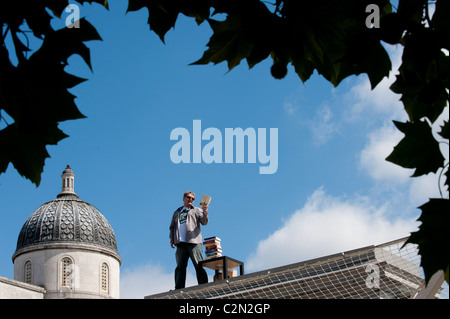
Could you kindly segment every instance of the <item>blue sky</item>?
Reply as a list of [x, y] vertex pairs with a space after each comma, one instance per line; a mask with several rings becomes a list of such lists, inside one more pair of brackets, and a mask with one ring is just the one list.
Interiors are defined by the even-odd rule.
[[[137, 297], [173, 289], [174, 252], [169, 245], [169, 224], [173, 211], [182, 204], [182, 193], [187, 190], [193, 190], [199, 199], [203, 193], [211, 196], [210, 223], [203, 228], [203, 236], [221, 236], [224, 254], [245, 262], [249, 272], [323, 256], [341, 251], [400, 238], [417, 229], [418, 206], [439, 195], [437, 176], [432, 174], [418, 179], [408, 178], [413, 173], [383, 160], [403, 136], [393, 127], [392, 120], [407, 120], [398, 97], [387, 89], [394, 79], [394, 73], [372, 92], [366, 76], [348, 78], [336, 89], [316, 73], [306, 84], [302, 83], [291, 67], [285, 80], [274, 80], [270, 74], [271, 61], [266, 60], [249, 71], [245, 60], [229, 73], [226, 65], [188, 66], [202, 56], [211, 33], [206, 23], [198, 27], [193, 20], [179, 17], [175, 29], [167, 32], [165, 45], [148, 28], [145, 10], [126, 14], [126, 1], [114, 1], [108, 12], [97, 5], [81, 7], [81, 14], [96, 27], [103, 40], [89, 43], [93, 74], [77, 55], [70, 60], [69, 72], [90, 79], [72, 90], [79, 108], [88, 119], [64, 122], [60, 126], [70, 137], [47, 149], [52, 157], [46, 160], [41, 184], [38, 188], [19, 175], [11, 165], [0, 177], [1, 228], [0, 237], [0, 275], [13, 279], [12, 257], [20, 229], [29, 215], [43, 203], [53, 199], [60, 191], [60, 175], [68, 163], [75, 173], [75, 191], [81, 198], [97, 207], [109, 221], [115, 231], [121, 258], [121, 297]], [[170, 158], [170, 149], [176, 142], [169, 139], [172, 129], [183, 127], [192, 132], [193, 120], [201, 120], [202, 128], [215, 127], [224, 134], [225, 128], [278, 128], [278, 171], [270, 175], [259, 175], [259, 163], [227, 164], [173, 164]], [[389, 47], [395, 70], [400, 60], [401, 48]], [[193, 266], [189, 264], [188, 285], [195, 284]], [[442, 149], [448, 161], [448, 147]], [[448, 119], [448, 106], [443, 117]]]

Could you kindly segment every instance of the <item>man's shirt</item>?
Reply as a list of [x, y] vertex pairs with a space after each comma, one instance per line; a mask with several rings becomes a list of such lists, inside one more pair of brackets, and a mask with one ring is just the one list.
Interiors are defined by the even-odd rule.
[[189, 243], [202, 244], [202, 239], [200, 225], [207, 225], [209, 220], [209, 216], [204, 214], [201, 208], [192, 206], [186, 208], [186, 217], [182, 216], [184, 212], [182, 211], [184, 206], [177, 209], [174, 213], [171, 221], [170, 228], [170, 232], [169, 236], [171, 241], [173, 241], [175, 245], [179, 243], [184, 237], [184, 242]]
[[178, 221], [179, 237], [179, 241], [182, 242], [186, 242], [186, 222], [187, 218], [188, 210], [185, 206], [179, 214]]

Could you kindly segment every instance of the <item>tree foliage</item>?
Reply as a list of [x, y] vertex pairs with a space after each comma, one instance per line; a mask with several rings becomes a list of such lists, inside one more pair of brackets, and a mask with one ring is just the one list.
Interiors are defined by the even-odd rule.
[[[67, 135], [58, 128], [58, 123], [67, 120], [83, 118], [74, 101], [75, 97], [67, 90], [85, 80], [64, 71], [68, 58], [74, 54], [79, 54], [90, 68], [90, 53], [84, 42], [101, 39], [94, 27], [85, 20], [81, 19], [79, 28], [65, 28], [55, 31], [51, 25], [52, 18], [49, 11], [59, 18], [69, 1], [53, 1], [36, 0], [32, 1], [1, 1], [0, 6], [0, 19], [2, 43], [0, 50], [0, 120], [7, 124], [0, 132], [0, 173], [4, 172], [11, 162], [17, 171], [37, 185], [39, 185], [45, 160], [49, 155], [45, 146], [56, 144]], [[42, 40], [41, 47], [28, 56], [30, 36]], [[14, 120], [10, 124], [6, 119], [5, 112]], [[9, 37], [12, 42], [12, 46], [5, 45]], [[17, 64], [12, 63], [11, 55], [15, 57]], [[15, 48], [13, 52], [7, 51], [11, 47]]]
[[[129, 0], [127, 12], [147, 10], [150, 29], [164, 42], [166, 33], [174, 27], [180, 14], [193, 18], [198, 24], [208, 23], [213, 32], [203, 56], [192, 64], [227, 63], [229, 71], [245, 60], [249, 68], [269, 58], [273, 61], [270, 73], [278, 80], [286, 76], [290, 64], [302, 82], [307, 81], [316, 71], [336, 87], [345, 77], [366, 73], [373, 89], [391, 70], [391, 61], [384, 47], [385, 43], [404, 46], [402, 62], [391, 90], [399, 95], [409, 119], [406, 123], [393, 122], [405, 136], [386, 159], [402, 167], [415, 169], [413, 178], [433, 172], [445, 177], [444, 184], [448, 192], [448, 167], [439, 147], [439, 142], [449, 143], [448, 120], [444, 123], [439, 134], [433, 134], [432, 127], [449, 102], [449, 62], [450, 4], [448, 0], [399, 0], [396, 8], [387, 0], [306, 1], [286, 0], [261, 1], [253, 0]], [[12, 163], [19, 173], [38, 185], [47, 154], [46, 145], [55, 144], [67, 136], [58, 128], [58, 122], [84, 117], [78, 110], [69, 89], [84, 80], [64, 72], [68, 57], [78, 53], [90, 67], [90, 53], [84, 42], [101, 39], [94, 27], [82, 19], [80, 28], [54, 30], [49, 22], [54, 18], [59, 18], [63, 10], [68, 4], [68, 0], [23, 0], [19, 1], [2, 1], [0, 5], [1, 42], [0, 55], [0, 174]], [[418, 245], [427, 282], [436, 270], [443, 269], [449, 282], [448, 228], [449, 198], [433, 199], [421, 206], [421, 226], [407, 241]], [[28, 35], [43, 40], [41, 47], [29, 56]], [[78, 0], [79, 4], [96, 2], [108, 8], [105, 0]], [[9, 124], [3, 116], [6, 112], [15, 121]], [[11, 63], [11, 55], [15, 55], [18, 64]], [[5, 45], [8, 38], [13, 44]]]

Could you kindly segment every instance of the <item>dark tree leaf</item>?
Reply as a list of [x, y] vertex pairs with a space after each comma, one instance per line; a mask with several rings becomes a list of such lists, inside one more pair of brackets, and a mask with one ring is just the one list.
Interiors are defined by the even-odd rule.
[[86, 2], [90, 4], [95, 3], [97, 3], [103, 6], [107, 9], [109, 9], [109, 7], [108, 0], [75, 0], [81, 4], [84, 4]]
[[447, 192], [449, 192], [450, 190], [449, 181], [450, 183], [450, 176], [449, 172], [450, 170], [447, 165], [447, 168], [444, 174], [446, 179], [444, 183], [444, 184], [447, 188]]
[[340, 83], [345, 78], [354, 74], [358, 75], [362, 73], [367, 73], [372, 89], [374, 89], [383, 79], [383, 78], [388, 76], [392, 66], [388, 53], [386, 51], [379, 41], [375, 39], [372, 34], [363, 34], [364, 37], [354, 41], [348, 47], [349, 52], [345, 59], [342, 62], [342, 66], [340, 71], [336, 78], [336, 85]]
[[380, 19], [380, 26], [379, 35], [381, 40], [390, 44], [396, 44], [400, 43], [404, 30], [405, 32], [405, 27], [404, 22], [401, 18], [398, 13], [394, 12], [387, 15]]
[[450, 21], [449, 17], [450, 7], [450, 2], [446, 0], [436, 0], [436, 8], [432, 18], [432, 25], [433, 27], [439, 35], [440, 45], [448, 50], [450, 49], [450, 45], [448, 40], [448, 36], [450, 33]]
[[449, 57], [444, 54], [436, 45], [435, 41], [430, 40], [431, 35], [423, 34], [420, 39], [413, 40], [411, 39], [406, 42], [402, 59], [403, 63], [399, 69], [399, 73], [396, 77], [396, 81], [392, 84], [391, 89], [394, 93], [402, 94], [401, 100], [411, 121], [416, 121], [426, 117], [433, 123], [439, 117], [448, 102], [448, 95], [447, 91], [449, 68]]
[[[92, 71], [92, 68], [90, 58], [90, 52], [87, 46], [83, 42], [95, 40], [102, 40], [95, 28], [86, 20], [83, 18], [79, 20], [80, 24], [80, 28], [65, 28], [52, 32], [47, 35], [41, 48], [30, 57], [30, 62], [37, 60], [41, 62], [50, 63], [57, 63], [67, 65], [67, 61], [70, 56], [74, 54], [80, 55]], [[37, 61], [36, 64], [40, 64]]]
[[394, 123], [399, 130], [405, 134], [405, 136], [394, 149], [392, 153], [386, 158], [386, 160], [405, 168], [415, 169], [413, 177], [419, 176], [433, 172], [437, 172], [442, 167], [444, 162], [444, 158], [441, 153], [438, 142], [433, 137], [431, 128], [427, 122], [421, 122], [423, 121], [401, 123], [401, 122], [394, 121]]
[[[283, 30], [279, 30], [279, 17], [274, 16], [260, 0], [236, 1], [217, 1], [211, 1], [215, 9], [214, 14], [222, 13], [228, 15], [224, 21], [218, 21], [211, 19], [207, 19], [214, 33], [207, 44], [208, 48], [200, 59], [192, 64], [205, 64], [212, 63], [217, 64], [221, 62], [227, 61], [229, 70], [240, 64], [241, 59], [247, 59], [248, 66], [251, 68], [258, 63], [267, 58], [273, 49], [276, 39], [283, 37]], [[286, 64], [288, 56], [286, 56]]]
[[59, 141], [68, 136], [58, 129], [56, 123], [47, 123], [45, 128], [41, 129], [41, 132], [32, 131], [19, 129], [17, 123], [13, 123], [4, 129], [0, 131], [0, 148], [4, 153], [0, 158], [0, 172], [4, 172], [10, 161], [21, 176], [22, 175], [38, 186], [40, 182], [45, 160], [46, 158], [50, 157], [46, 149], [46, 145], [56, 145]]
[[16, 67], [11, 64], [5, 47], [0, 48], [0, 106], [14, 119], [13, 123], [0, 130], [0, 148], [2, 152], [0, 158], [0, 174], [7, 169], [9, 163], [12, 163], [19, 173], [29, 179], [38, 186], [45, 160], [49, 155], [46, 149], [46, 145], [54, 145], [67, 136], [58, 127], [58, 123], [66, 120], [83, 118], [74, 101], [75, 97], [67, 90], [85, 80], [65, 72], [64, 68], [70, 56], [78, 53], [85, 61], [89, 67], [91, 67], [89, 50], [83, 42], [93, 40], [99, 40], [100, 37], [94, 28], [86, 20], [80, 19], [80, 28], [66, 28], [55, 31], [48, 31], [40, 48], [32, 54], [30, 58], [21, 60]]
[[436, 271], [441, 270], [447, 273], [446, 278], [448, 284], [449, 254], [450, 249], [449, 244], [449, 233], [448, 229], [449, 221], [450, 208], [448, 199], [430, 199], [427, 203], [421, 206], [422, 213], [418, 220], [422, 222], [417, 232], [413, 232], [405, 244], [410, 243], [417, 244], [421, 257], [421, 267], [423, 267], [426, 283], [427, 283]]
[[242, 21], [236, 16], [232, 17], [229, 17], [224, 21], [207, 20], [214, 32], [207, 45], [208, 49], [198, 61], [192, 63], [192, 65], [207, 64], [211, 62], [215, 64], [225, 61], [227, 61], [229, 71], [239, 64], [241, 60], [251, 55], [253, 44], [248, 41], [246, 37], [245, 32], [242, 27]]
[[388, 76], [391, 68], [391, 63], [388, 55], [380, 43], [378, 33], [367, 27], [366, 22], [367, 14], [365, 10], [368, 4], [375, 4], [381, 9], [381, 17], [391, 12], [391, 7], [388, 1], [367, 2], [363, 1], [347, 1], [343, 2], [331, 1], [322, 2], [284, 1], [281, 13], [285, 19], [288, 26], [284, 32], [287, 35], [284, 42], [290, 44], [288, 51], [290, 55], [290, 59], [297, 73], [302, 80], [308, 79], [314, 68], [336, 87], [342, 80], [351, 75], [357, 75], [363, 73], [367, 74], [372, 86], [375, 87], [384, 77]]
[[210, 8], [209, 1], [197, 0], [129, 0], [127, 12], [137, 11], [145, 7], [148, 9], [149, 14], [148, 23], [150, 26], [150, 30], [154, 31], [160, 38], [163, 43], [165, 35], [170, 29], [175, 27], [175, 24], [179, 14], [181, 13], [189, 17], [194, 17], [199, 25], [201, 23], [210, 16]]
[[441, 127], [441, 131], [438, 134], [444, 138], [447, 139], [449, 139], [449, 122], [447, 119]]

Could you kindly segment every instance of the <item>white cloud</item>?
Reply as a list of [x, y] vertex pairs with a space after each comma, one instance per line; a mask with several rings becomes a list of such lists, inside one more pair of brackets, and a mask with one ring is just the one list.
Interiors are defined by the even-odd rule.
[[[410, 204], [416, 207], [421, 205], [428, 201], [429, 198], [437, 198], [441, 197], [439, 190], [439, 170], [436, 174], [432, 173], [426, 175], [412, 178], [414, 171], [413, 169], [406, 169], [385, 160], [404, 135], [392, 125], [386, 125], [371, 132], [368, 136], [368, 142], [360, 154], [359, 163], [359, 168], [369, 175], [374, 180], [383, 184], [387, 188], [397, 185], [405, 185], [409, 187], [409, 200]], [[448, 120], [448, 106], [433, 125], [434, 134], [438, 141], [443, 139], [435, 132], [439, 132], [444, 120]], [[447, 164], [449, 160], [448, 144], [442, 142], [440, 145], [441, 152], [445, 158]], [[441, 189], [443, 197], [448, 197], [448, 193], [443, 185], [443, 180], [441, 180]]]
[[[126, 268], [121, 271], [120, 290], [121, 290], [120, 297], [123, 299], [141, 299], [145, 296], [169, 291], [174, 289], [174, 272], [169, 272], [161, 266], [150, 263], [132, 268]], [[188, 270], [186, 281], [186, 287], [197, 285], [197, 282], [194, 274]]]
[[256, 250], [249, 258], [246, 263], [246, 269], [253, 271], [269, 268], [320, 257], [370, 245], [377, 244], [407, 236], [417, 228], [414, 218], [406, 220], [399, 219], [393, 220], [387, 216], [385, 207], [374, 207], [367, 198], [343, 199], [326, 195], [322, 188], [318, 188], [308, 200], [304, 207], [294, 212], [283, 226], [258, 244]]
[[[412, 205], [419, 205], [426, 202], [430, 197], [439, 197], [438, 175], [432, 174], [415, 178], [410, 177], [415, 170], [406, 169], [385, 160], [404, 135], [393, 126], [392, 120], [407, 121], [408, 117], [400, 100], [400, 95], [395, 94], [388, 88], [395, 80], [395, 75], [401, 63], [402, 48], [391, 46], [387, 48], [391, 58], [393, 66], [389, 78], [385, 78], [372, 92], [368, 78], [361, 78], [345, 97], [350, 105], [347, 118], [351, 120], [363, 120], [367, 123], [376, 119], [383, 125], [373, 129], [368, 135], [368, 140], [359, 157], [359, 168], [363, 171], [381, 186], [387, 189], [393, 186], [409, 184], [409, 200]], [[448, 106], [433, 125], [433, 130], [438, 140], [442, 139], [435, 133], [440, 131], [440, 126], [448, 117]], [[441, 150], [448, 163], [448, 144], [441, 144]]]
[[390, 126], [384, 126], [370, 133], [368, 137], [368, 141], [365, 147], [360, 154], [359, 167], [375, 180], [378, 181], [388, 181], [396, 183], [404, 183], [408, 181], [413, 172], [412, 170], [406, 169], [390, 162], [386, 161], [386, 157], [390, 155], [394, 147], [405, 136], [392, 125]]
[[290, 117], [294, 118], [300, 125], [305, 127], [310, 130], [313, 143], [317, 146], [327, 143], [335, 134], [339, 132], [340, 124], [336, 120], [333, 112], [326, 102], [319, 106], [317, 108], [313, 116], [307, 115], [300, 112], [302, 108], [295, 98], [291, 98], [285, 101], [283, 105], [284, 112]]
[[333, 113], [330, 108], [326, 104], [317, 110], [316, 115], [313, 120], [311, 124], [311, 129], [313, 137], [313, 140], [316, 145], [321, 145], [325, 143], [334, 136], [333, 135], [339, 131], [339, 127], [333, 119]]
[[366, 79], [362, 79], [354, 86], [352, 88], [346, 97], [354, 101], [351, 107], [351, 119], [359, 119], [368, 112], [373, 113], [373, 112], [392, 116], [393, 114], [395, 118], [404, 118], [404, 112], [402, 104], [399, 100], [400, 96], [389, 90], [390, 85], [395, 81], [395, 77], [391, 75], [389, 78], [385, 78], [374, 90], [371, 90], [370, 82]]
[[284, 105], [283, 106], [284, 109], [286, 113], [290, 116], [296, 113], [297, 109], [294, 105], [293, 103], [285, 101]]
[[392, 69], [388, 77], [383, 79], [373, 91], [371, 87], [370, 83], [367, 77], [362, 77], [358, 80], [357, 84], [352, 87], [346, 97], [350, 104], [350, 111], [347, 116], [349, 120], [361, 120], [361, 116], [366, 119], [368, 118], [367, 114], [377, 113], [375, 114], [386, 115], [389, 119], [406, 120], [406, 114], [404, 111], [403, 106], [400, 100], [400, 95], [396, 94], [390, 90], [390, 86], [395, 82], [397, 70], [401, 64], [402, 47], [395, 47], [391, 46], [386, 48], [390, 56], [392, 63]]
[[430, 175], [423, 176], [419, 178], [414, 178], [410, 188], [410, 199], [411, 203], [415, 204], [418, 206], [424, 204], [430, 198], [435, 198], [440, 197], [438, 189], [437, 178], [435, 174], [428, 174]]

